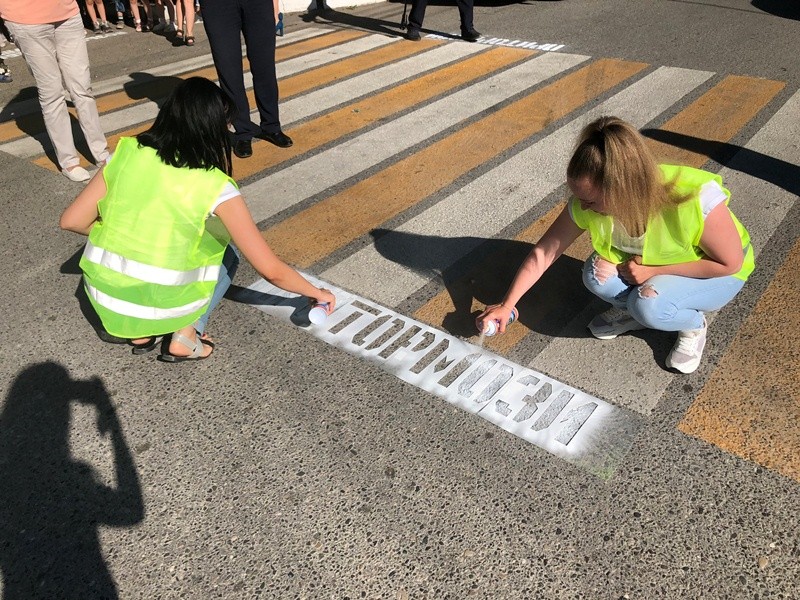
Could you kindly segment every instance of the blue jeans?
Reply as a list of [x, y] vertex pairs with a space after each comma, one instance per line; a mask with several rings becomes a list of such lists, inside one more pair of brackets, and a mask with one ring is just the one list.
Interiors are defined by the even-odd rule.
[[225, 251], [220, 269], [218, 281], [206, 312], [195, 322], [194, 327], [199, 334], [204, 334], [211, 312], [216, 308], [227, 291], [231, 283], [239, 264], [240, 258], [239, 252], [233, 244], [229, 244]]
[[641, 285], [629, 285], [615, 272], [601, 284], [596, 277], [594, 261], [598, 254], [594, 253], [586, 262], [583, 269], [583, 282], [589, 291], [618, 308], [627, 310], [632, 317], [647, 328], [665, 331], [681, 331], [703, 328], [705, 312], [718, 310], [732, 300], [744, 285], [744, 281], [733, 276], [701, 279], [672, 275], [656, 275]]

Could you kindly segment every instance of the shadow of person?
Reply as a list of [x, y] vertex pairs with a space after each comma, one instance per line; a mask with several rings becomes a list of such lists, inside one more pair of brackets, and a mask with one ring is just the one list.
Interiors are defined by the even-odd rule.
[[336, 24], [375, 32], [393, 36], [401, 36], [402, 32], [400, 29], [400, 16], [394, 21], [389, 21], [372, 17], [357, 15], [339, 11], [325, 6], [325, 9], [313, 8], [309, 8], [306, 13], [300, 15], [301, 20], [306, 23], [329, 24]]
[[146, 99], [156, 104], [160, 109], [168, 97], [177, 85], [184, 80], [174, 76], [158, 76], [143, 72], [134, 72], [129, 74], [130, 80], [123, 84], [123, 88], [127, 96], [133, 100], [139, 100]]
[[[88, 599], [118, 597], [115, 583], [103, 558], [97, 531], [98, 525], [128, 527], [140, 522], [144, 515], [143, 499], [137, 473], [109, 395], [100, 379], [73, 380], [64, 367], [51, 361], [27, 367], [13, 382], [0, 415], [0, 489], [4, 490], [0, 510], [0, 567], [2, 571], [4, 600], [24, 600], [61, 598]], [[69, 436], [72, 402], [93, 406], [97, 412], [97, 428], [101, 436], [108, 436], [113, 447], [116, 488], [98, 482], [93, 467], [70, 456]]]
[[[78, 284], [74, 296], [78, 302], [79, 308], [85, 319], [93, 329], [98, 338], [107, 343], [122, 344], [127, 343], [127, 340], [113, 336], [107, 333], [98, 315], [87, 296], [82, 278]], [[79, 263], [85, 247], [81, 246], [71, 257], [61, 265], [60, 273], [72, 275], [83, 275]]]
[[800, 20], [800, 3], [783, 0], [752, 0], [751, 5], [763, 11], [780, 17], [789, 19]]
[[706, 156], [724, 166], [747, 174], [778, 186], [794, 195], [800, 195], [800, 166], [740, 146], [657, 129], [645, 129], [640, 132], [648, 138]]
[[[533, 248], [533, 244], [516, 240], [463, 237], [448, 238], [377, 229], [370, 232], [377, 251], [388, 260], [403, 265], [428, 278], [439, 279], [444, 284], [454, 309], [446, 315], [440, 325], [451, 334], [469, 338], [477, 334], [475, 319], [482, 310], [483, 306], [500, 302], [524, 259]], [[557, 260], [518, 304], [520, 322], [533, 331], [550, 336], [560, 336], [569, 322], [590, 303], [598, 300], [581, 284], [582, 261], [564, 255]], [[477, 301], [481, 309], [473, 309], [473, 301]]]

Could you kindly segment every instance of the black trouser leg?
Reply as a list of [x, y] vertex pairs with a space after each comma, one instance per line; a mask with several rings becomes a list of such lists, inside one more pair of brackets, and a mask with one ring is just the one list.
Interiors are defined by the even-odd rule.
[[457, 0], [457, 4], [459, 12], [462, 33], [470, 31], [474, 29], [473, 20], [473, 7], [474, 5], [473, 0]]
[[427, 0], [413, 0], [411, 10], [409, 14], [409, 20], [408, 29], [418, 30], [421, 29], [427, 5]]
[[250, 110], [245, 89], [240, 37], [243, 26], [243, 13], [238, 0], [201, 0], [201, 7], [204, 17], [204, 25], [222, 90], [232, 99], [236, 106], [237, 114], [233, 123], [236, 140], [250, 140], [260, 129], [250, 120]]
[[278, 106], [278, 86], [275, 62], [275, 45], [276, 41], [275, 18], [272, 0], [240, 0], [243, 10], [243, 31], [253, 82], [253, 89], [260, 118], [260, 129], [271, 134], [281, 131]]

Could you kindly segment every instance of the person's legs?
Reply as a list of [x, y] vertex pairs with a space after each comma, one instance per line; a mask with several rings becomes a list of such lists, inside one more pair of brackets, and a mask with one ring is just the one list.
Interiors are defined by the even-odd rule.
[[275, 19], [272, 0], [242, 0], [241, 4], [243, 8], [242, 26], [253, 82], [253, 89], [260, 118], [260, 130], [269, 133], [278, 133], [281, 129], [278, 110], [278, 86], [275, 63]]
[[219, 79], [221, 89], [234, 101], [238, 112], [233, 123], [235, 132], [234, 136], [236, 140], [249, 140], [259, 132], [259, 128], [251, 121], [248, 101], [245, 89], [240, 37], [242, 29], [242, 13], [236, 0], [201, 0], [205, 28], [211, 49], [212, 56]]
[[[36, 82], [39, 100], [46, 129], [54, 149], [59, 166], [65, 171], [79, 166], [80, 160], [73, 139], [69, 113], [67, 108], [56, 51], [55, 30], [54, 25], [25, 25], [11, 22], [7, 22], [10, 31], [17, 40], [17, 44], [27, 63]], [[72, 18], [78, 22], [83, 40], [83, 26], [79, 14]]]
[[733, 276], [704, 279], [699, 279], [669, 275], [658, 275], [649, 280], [628, 296], [627, 307], [632, 316], [649, 328], [667, 331], [697, 330], [703, 327], [705, 312], [718, 310], [732, 300], [741, 289], [745, 282]]
[[87, 5], [87, 10], [90, 3], [94, 2], [95, 9], [102, 24], [107, 22], [107, 17], [103, 0], [88, 0]]
[[124, 19], [125, 7], [124, 0], [114, 0], [114, 3], [117, 15], [116, 23], [116, 27], [119, 29], [123, 28], [124, 23]]
[[109, 153], [106, 139], [101, 125], [96, 103], [92, 93], [88, 54], [80, 16], [76, 15], [55, 27], [55, 44], [58, 61], [65, 82], [77, 111], [80, 125], [90, 150], [96, 162], [103, 163], [108, 159]]
[[220, 269], [218, 281], [215, 287], [213, 295], [206, 311], [193, 325], [194, 329], [201, 335], [205, 332], [210, 315], [220, 302], [227, 291], [237, 270], [240, 258], [238, 249], [231, 244], [226, 249]]
[[651, 328], [667, 331], [678, 331], [677, 341], [666, 359], [666, 366], [687, 374], [695, 371], [701, 362], [706, 342], [707, 321], [704, 312], [717, 310], [729, 302], [741, 289], [745, 282], [732, 276], [707, 279], [698, 279], [669, 275], [655, 276], [637, 288], [637, 293], [630, 293], [628, 300], [628, 309], [637, 319]]
[[408, 31], [418, 31], [421, 29], [425, 14], [427, 4], [427, 0], [413, 0], [411, 9], [408, 20]]
[[588, 290], [603, 300], [611, 304], [611, 308], [602, 313], [595, 316], [587, 326], [594, 337], [605, 340], [612, 339], [623, 333], [644, 329], [643, 325], [630, 315], [626, 309], [627, 299], [634, 287], [625, 282], [619, 275], [616, 265], [603, 259], [596, 252], [584, 263], [583, 274], [583, 281]]
[[[192, 45], [194, 40], [195, 9], [194, 0], [177, 0], [177, 2], [183, 4], [183, 10], [185, 21], [184, 32], [185, 30], [185, 36], [188, 45]], [[189, 37], [191, 40], [192, 44], [189, 44]]]
[[462, 34], [471, 32], [474, 30], [473, 21], [473, 12], [474, 14], [473, 0], [456, 0], [459, 13], [461, 30]]

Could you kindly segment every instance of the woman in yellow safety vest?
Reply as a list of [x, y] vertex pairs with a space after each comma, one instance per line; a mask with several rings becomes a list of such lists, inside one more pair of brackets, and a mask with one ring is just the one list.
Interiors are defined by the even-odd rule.
[[121, 138], [112, 157], [61, 216], [60, 226], [65, 229], [89, 236], [81, 261], [86, 292], [106, 331], [113, 336], [129, 340], [136, 355], [156, 348], [164, 335], [170, 334], [169, 343], [159, 358], [170, 363], [209, 357], [215, 346], [204, 332], [210, 314], [228, 289], [238, 264], [237, 247], [261, 276], [280, 288], [312, 298], [332, 312], [336, 300], [330, 291], [316, 287], [274, 254], [259, 232], [233, 178], [228, 127], [235, 109], [231, 100], [207, 78], [193, 77], [179, 84], [159, 112], [152, 128], [134, 138]]
[[489, 306], [476, 320], [481, 332], [489, 320], [496, 320], [502, 333], [516, 304], [546, 270], [586, 229], [590, 232], [594, 254], [584, 263], [583, 283], [593, 293], [613, 306], [594, 318], [587, 327], [598, 339], [612, 339], [623, 333], [647, 328], [678, 332], [678, 339], [666, 360], [667, 367], [689, 374], [699, 366], [706, 341], [706, 312], [717, 310], [735, 298], [755, 266], [749, 235], [727, 206], [730, 196], [719, 175], [692, 168], [657, 164], [639, 131], [617, 117], [602, 117], [584, 128], [567, 169], [567, 183], [573, 195], [566, 206], [525, 259], [501, 303]]

